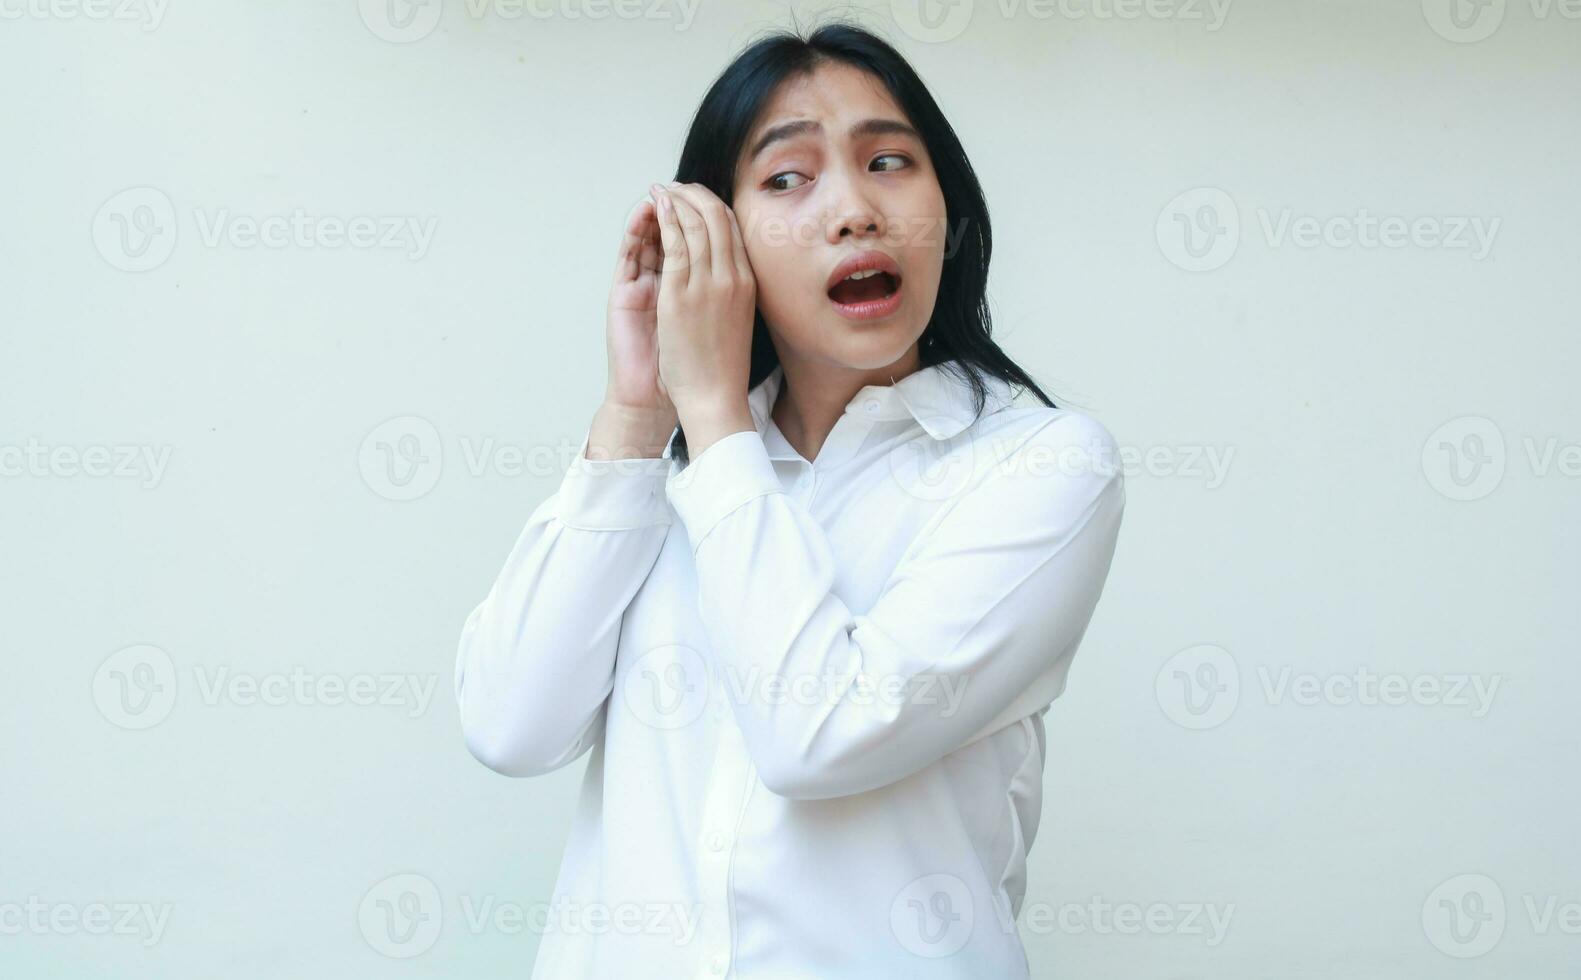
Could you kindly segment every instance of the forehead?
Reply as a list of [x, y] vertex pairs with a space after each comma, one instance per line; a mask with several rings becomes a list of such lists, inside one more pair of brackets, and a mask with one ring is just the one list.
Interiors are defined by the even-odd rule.
[[907, 118], [880, 79], [854, 66], [837, 62], [823, 62], [809, 74], [794, 76], [782, 82], [767, 102], [745, 143], [749, 147], [768, 127], [792, 119], [810, 119], [825, 122], [825, 136], [832, 136], [844, 128], [827, 125], [829, 120], [887, 117], [903, 120]]

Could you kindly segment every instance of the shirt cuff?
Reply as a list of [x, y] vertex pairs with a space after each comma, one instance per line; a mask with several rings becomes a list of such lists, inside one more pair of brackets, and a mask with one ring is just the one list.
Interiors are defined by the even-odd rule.
[[748, 501], [767, 494], [785, 492], [761, 438], [756, 430], [742, 430], [719, 439], [690, 461], [688, 465], [671, 473], [666, 481], [666, 492], [670, 504], [686, 528], [694, 553], [711, 530], [727, 515]]
[[673, 522], [662, 490], [673, 461], [670, 457], [593, 460], [586, 457], [590, 431], [562, 480], [556, 515], [563, 524], [585, 530], [625, 530]]

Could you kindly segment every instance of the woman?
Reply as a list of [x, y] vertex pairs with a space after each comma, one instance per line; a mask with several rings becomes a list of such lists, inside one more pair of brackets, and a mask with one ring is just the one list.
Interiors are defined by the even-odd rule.
[[[1125, 499], [1112, 437], [1096, 420], [1055, 406], [990, 338], [984, 291], [991, 244], [985, 203], [961, 146], [922, 83], [893, 48], [857, 27], [835, 24], [804, 37], [776, 33], [745, 50], [712, 87], [697, 113], [674, 184], [656, 185], [628, 220], [608, 309], [607, 393], [559, 490], [534, 511], [494, 585], [463, 627], [455, 678], [466, 742], [477, 759], [507, 776], [545, 774], [591, 751], [534, 978], [1003, 978], [1029, 975], [1015, 923], [1041, 807], [1045, 712], [1058, 694], [1108, 573]], [[1013, 386], [1035, 391], [1043, 405], [1014, 406]]]

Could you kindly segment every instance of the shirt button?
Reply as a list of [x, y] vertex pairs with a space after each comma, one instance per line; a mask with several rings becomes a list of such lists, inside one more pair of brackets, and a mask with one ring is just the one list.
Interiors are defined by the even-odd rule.
[[869, 399], [865, 404], [865, 408], [868, 413], [875, 413], [879, 410], [880, 406], [879, 402], [875, 399]]
[[718, 953], [713, 956], [710, 963], [710, 972], [716, 976], [722, 976], [725, 972], [727, 965], [727, 957], [722, 953]]
[[723, 834], [719, 832], [713, 832], [708, 839], [708, 845], [710, 849], [716, 852], [722, 851], [725, 845], [725, 839]]

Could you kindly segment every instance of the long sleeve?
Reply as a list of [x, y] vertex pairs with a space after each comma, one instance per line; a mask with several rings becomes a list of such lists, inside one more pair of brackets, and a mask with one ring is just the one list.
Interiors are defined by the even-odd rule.
[[[721, 438], [668, 479], [665, 491], [688, 533], [697, 566], [700, 612], [713, 653], [733, 675], [761, 679], [731, 704], [763, 783], [777, 795], [814, 800], [863, 792], [899, 780], [979, 737], [1048, 705], [1062, 690], [1070, 661], [1094, 611], [1113, 556], [1125, 500], [1112, 437], [1098, 422], [1078, 413], [1052, 413], [1003, 460], [981, 467], [969, 485], [951, 498], [890, 574], [870, 609], [856, 614], [834, 593], [835, 571], [829, 538], [803, 504], [781, 488], [758, 432], [743, 431]], [[792, 694], [811, 679], [817, 679], [816, 698]], [[777, 678], [777, 689], [760, 683], [764, 675]]]
[[510, 776], [538, 775], [564, 766], [585, 752], [599, 736], [612, 686], [617, 643], [624, 612], [654, 565], [671, 522], [663, 490], [671, 459], [587, 460], [585, 440], [556, 492], [533, 511], [485, 599], [469, 614], [460, 637], [453, 682], [468, 751], [490, 768]]

